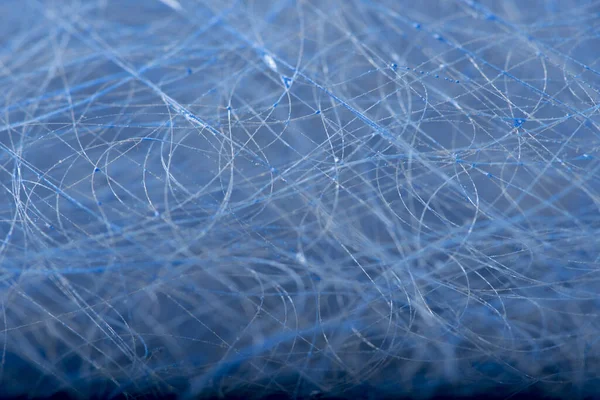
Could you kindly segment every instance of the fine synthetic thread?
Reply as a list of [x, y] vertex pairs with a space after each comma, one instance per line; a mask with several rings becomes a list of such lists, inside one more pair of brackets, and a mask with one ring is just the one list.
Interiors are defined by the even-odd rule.
[[357, 387], [427, 398], [448, 387], [460, 394], [499, 388], [510, 395], [534, 388], [570, 398], [600, 394], [600, 285], [596, 282], [600, 268], [600, 102], [600, 2], [580, 0], [423, 0], [147, 0], [6, 0], [0, 3], [0, 76], [0, 334], [0, 395], [44, 395], [62, 390], [84, 397], [146, 392], [197, 395], [243, 393], [257, 397], [276, 392], [295, 397], [314, 395], [356, 396]]

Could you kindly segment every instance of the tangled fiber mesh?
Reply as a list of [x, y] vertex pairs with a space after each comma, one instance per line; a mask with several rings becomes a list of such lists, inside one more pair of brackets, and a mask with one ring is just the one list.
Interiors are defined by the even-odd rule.
[[600, 274], [600, 103], [600, 2], [579, 0], [377, 0], [5, 0], [0, 3], [0, 283], [1, 395], [38, 395], [64, 390], [80, 396], [149, 392], [193, 395], [244, 393], [260, 396], [275, 392], [297, 397], [321, 394], [342, 395], [367, 386], [379, 392], [429, 397], [442, 387], [466, 394], [499, 388], [513, 394], [533, 388], [571, 398], [600, 394]]

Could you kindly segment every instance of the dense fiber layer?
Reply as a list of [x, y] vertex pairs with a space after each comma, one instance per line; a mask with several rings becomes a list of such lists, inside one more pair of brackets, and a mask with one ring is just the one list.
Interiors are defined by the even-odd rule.
[[465, 393], [500, 388], [510, 394], [536, 388], [571, 398], [599, 393], [600, 347], [600, 140], [599, 93], [600, 5], [597, 1], [349, 0], [5, 0], [0, 3], [0, 291], [1, 395], [34, 395], [64, 390], [82, 396], [144, 392], [212, 395], [234, 393], [353, 396], [367, 386], [379, 392], [428, 397], [440, 389]]

